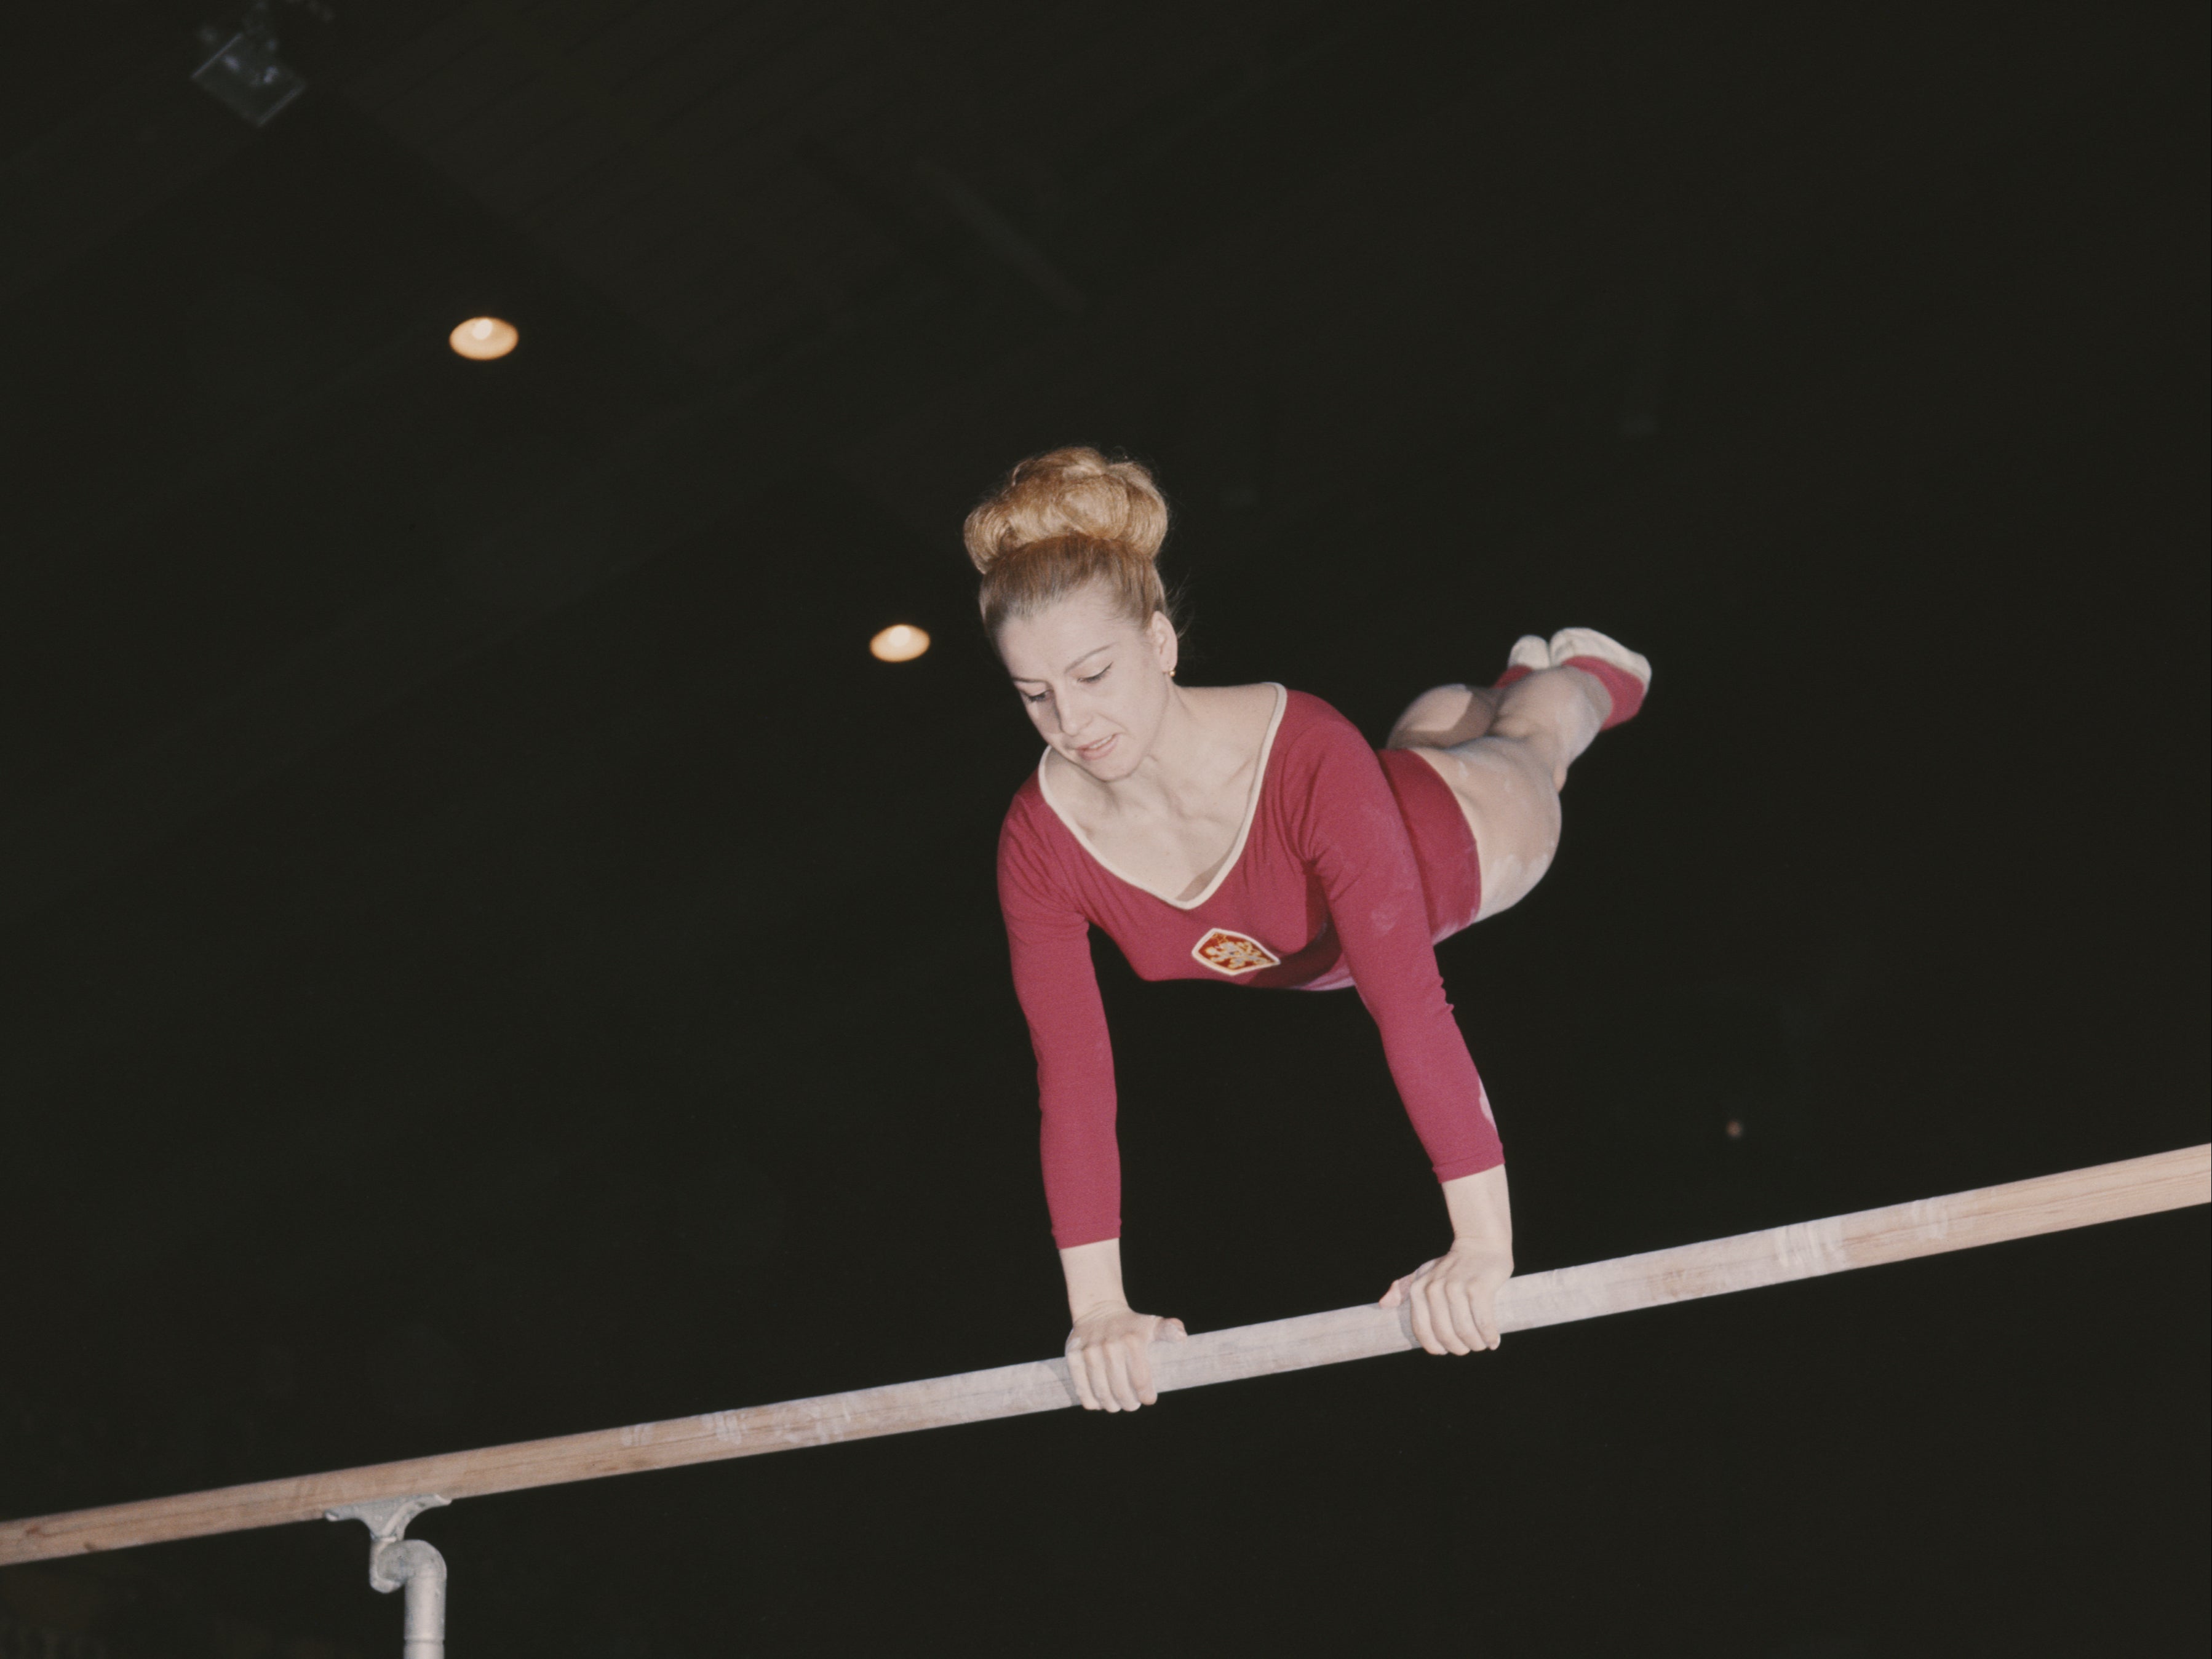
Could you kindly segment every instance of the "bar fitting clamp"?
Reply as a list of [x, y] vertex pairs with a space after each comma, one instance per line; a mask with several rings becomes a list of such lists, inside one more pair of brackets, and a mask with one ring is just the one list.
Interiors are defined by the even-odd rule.
[[451, 1500], [432, 1493], [352, 1504], [325, 1511], [328, 1521], [360, 1520], [373, 1534], [368, 1580], [380, 1594], [405, 1589], [403, 1659], [445, 1659], [444, 1629], [447, 1569], [440, 1551], [424, 1540], [405, 1539], [404, 1530], [414, 1517], [429, 1509], [447, 1505]]

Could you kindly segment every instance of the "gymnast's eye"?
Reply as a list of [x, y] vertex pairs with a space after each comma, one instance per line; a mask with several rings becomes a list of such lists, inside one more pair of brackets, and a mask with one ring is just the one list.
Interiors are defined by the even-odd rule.
[[1085, 684], [1095, 684], [1104, 678], [1113, 665], [1109, 663], [1091, 675], [1079, 677]]
[[1020, 694], [1024, 702], [1034, 705], [1045, 702], [1049, 696], [1048, 691], [1030, 692], [1024, 691]]

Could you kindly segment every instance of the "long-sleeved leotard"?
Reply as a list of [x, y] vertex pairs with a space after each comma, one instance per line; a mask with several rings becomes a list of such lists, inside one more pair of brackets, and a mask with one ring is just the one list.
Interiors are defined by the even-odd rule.
[[1055, 1240], [1063, 1249], [1119, 1236], [1120, 1187], [1113, 1056], [1087, 939], [1093, 924], [1115, 940], [1140, 979], [1222, 978], [1232, 983], [1316, 989], [1355, 985], [1380, 1031], [1394, 1081], [1440, 1182], [1498, 1165], [1504, 1152], [1480, 1080], [1445, 997], [1432, 945], [1474, 921], [1480, 905], [1480, 871], [1473, 837], [1455, 799], [1437, 772], [1413, 753], [1371, 750], [1351, 723], [1320, 699], [1277, 687], [1278, 707], [1262, 750], [1261, 785], [1239, 842], [1207, 890], [1191, 903], [1173, 903], [1113, 872], [1052, 806], [1039, 769], [1018, 790], [1003, 825], [997, 868], [1015, 981], [1038, 1061], [1044, 1180]]

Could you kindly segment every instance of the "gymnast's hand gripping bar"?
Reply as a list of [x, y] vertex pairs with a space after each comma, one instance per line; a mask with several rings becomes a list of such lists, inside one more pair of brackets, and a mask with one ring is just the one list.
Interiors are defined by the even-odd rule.
[[[448, 1500], [1069, 1407], [1079, 1403], [1063, 1359], [1057, 1358], [834, 1395], [26, 1519], [0, 1522], [0, 1565], [324, 1518], [364, 1518], [388, 1554], [415, 1510]], [[1766, 1231], [1515, 1278], [1500, 1289], [1496, 1304], [1501, 1331], [1522, 1330], [1730, 1292], [2212, 1202], [2212, 1144]], [[1194, 1335], [1152, 1349], [1155, 1385], [1163, 1392], [1415, 1349], [1406, 1311], [1369, 1305]], [[401, 1518], [379, 1532], [386, 1510]]]

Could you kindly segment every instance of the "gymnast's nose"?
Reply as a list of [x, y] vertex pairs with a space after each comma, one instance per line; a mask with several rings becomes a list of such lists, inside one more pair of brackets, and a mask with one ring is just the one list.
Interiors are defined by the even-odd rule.
[[1097, 721], [1095, 710], [1085, 706], [1079, 699], [1071, 696], [1055, 698], [1054, 708], [1060, 732], [1073, 744], [1079, 747], [1095, 735]]

